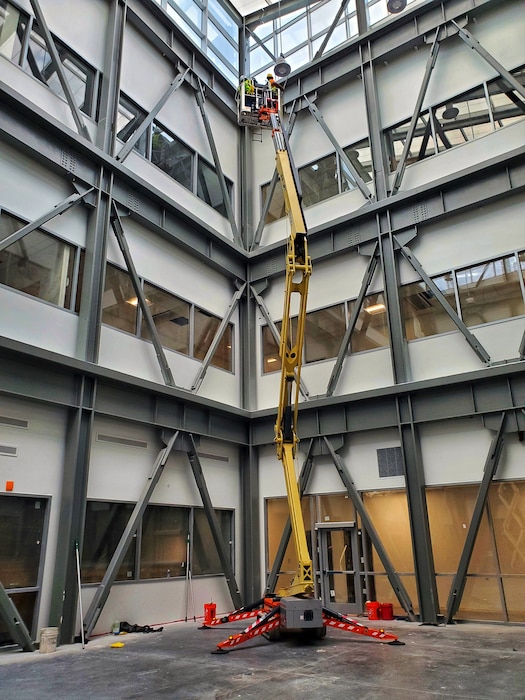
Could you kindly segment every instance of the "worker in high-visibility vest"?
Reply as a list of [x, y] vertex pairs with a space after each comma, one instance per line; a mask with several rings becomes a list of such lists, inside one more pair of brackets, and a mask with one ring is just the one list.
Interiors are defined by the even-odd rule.
[[269, 73], [267, 75], [267, 84], [271, 94], [271, 98], [268, 102], [267, 106], [272, 109], [278, 109], [278, 92], [284, 90], [284, 86], [275, 80], [273, 74]]

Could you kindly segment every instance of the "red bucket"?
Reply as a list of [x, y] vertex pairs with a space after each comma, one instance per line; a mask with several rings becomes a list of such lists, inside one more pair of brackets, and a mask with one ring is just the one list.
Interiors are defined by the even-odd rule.
[[204, 604], [204, 624], [208, 624], [212, 623], [216, 616], [216, 603], [210, 603], [208, 604]]
[[369, 621], [370, 620], [377, 620], [381, 619], [380, 616], [380, 603], [375, 601], [367, 601], [365, 605]]
[[394, 620], [393, 608], [393, 604], [389, 603], [381, 603], [379, 609], [379, 613], [380, 619], [385, 620]]

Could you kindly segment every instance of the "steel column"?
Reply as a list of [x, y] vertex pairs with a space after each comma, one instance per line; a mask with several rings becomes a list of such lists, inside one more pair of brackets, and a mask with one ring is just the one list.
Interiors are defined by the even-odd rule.
[[51, 59], [67, 101], [72, 113], [73, 118], [77, 127], [78, 131], [86, 140], [91, 141], [88, 129], [85, 124], [81, 113], [75, 101], [75, 98], [65, 74], [54, 40], [49, 30], [38, 0], [30, 0], [30, 2], [45, 40], [46, 46], [49, 52]]
[[127, 0], [111, 0], [108, 4], [108, 20], [106, 29], [104, 63], [100, 78], [101, 82], [99, 116], [97, 130], [96, 145], [106, 153], [112, 155], [113, 151], [117, 119], [118, 104], [120, 91], [120, 81], [122, 54], [126, 20], [127, 6]]
[[402, 451], [404, 462], [406, 491], [414, 557], [414, 564], [419, 603], [420, 619], [423, 624], [437, 624], [437, 617], [439, 610], [439, 605], [429, 525], [425, 490], [424, 475], [418, 431], [413, 419], [411, 403], [409, 397], [398, 397], [397, 401], [399, 430]]
[[245, 281], [234, 294], [226, 313], [219, 326], [204, 358], [201, 366], [191, 386], [191, 391], [196, 392], [200, 387], [216, 350], [227, 328], [228, 324], [239, 301], [244, 293], [247, 284]]
[[[394, 380], [396, 384], [407, 382], [411, 380], [411, 375], [407, 342], [405, 337], [403, 320], [401, 314], [399, 287], [398, 263], [395, 253], [393, 235], [389, 230], [379, 235], [380, 252], [383, 272], [385, 299], [391, 346], [391, 357]], [[390, 230], [389, 214], [378, 218], [378, 225]]]
[[323, 437], [334, 464], [343, 483], [361, 520], [362, 527], [367, 533], [387, 574], [390, 583], [398, 599], [400, 604], [406, 612], [412, 622], [416, 619], [411, 600], [386, 551], [377, 532], [351, 477], [346, 468], [344, 461], [336, 452], [329, 438]]
[[420, 263], [407, 246], [402, 246], [394, 235], [394, 240], [399, 246], [401, 252], [405, 258], [425, 282], [448, 315], [457, 327], [462, 333], [469, 344], [481, 360], [486, 363], [490, 363], [490, 357], [482, 345], [470, 331], [446, 299], [435, 283], [424, 270]]
[[131, 135], [115, 158], [122, 163], [133, 149], [135, 145], [143, 134], [149, 127], [159, 112], [167, 102], [171, 96], [183, 83], [190, 68], [186, 68], [185, 72], [179, 72], [177, 76], [173, 79], [166, 91], [156, 104]]
[[85, 616], [84, 622], [85, 636], [89, 638], [95, 626], [110, 593], [111, 589], [130, 543], [135, 533], [153, 492], [161, 476], [179, 433], [175, 431], [165, 443], [165, 447], [160, 450], [151, 473], [130, 517], [101, 582], [98, 586], [94, 597]]
[[447, 603], [446, 624], [450, 623], [457, 612], [460, 605], [466, 582], [466, 578], [476, 539], [480, 526], [488, 495], [489, 488], [497, 470], [503, 447], [504, 437], [504, 428], [506, 417], [505, 411], [501, 416], [499, 427], [492, 440], [485, 463], [483, 477], [480, 484], [471, 520], [456, 574], [453, 580]]
[[237, 609], [242, 606], [242, 600], [231, 563], [229, 552], [225, 545], [216, 514], [215, 514], [198, 455], [194, 439], [192, 434], [187, 434], [190, 444], [187, 454], [192, 470], [198, 490], [199, 490], [214, 542], [216, 546], [234, 607]]
[[323, 117], [315, 104], [310, 101], [305, 95], [304, 99], [310, 112], [322, 129], [332, 144], [344, 166], [349, 172], [355, 181], [358, 188], [368, 202], [374, 202], [374, 197], [352, 163], [336, 140], [335, 137], [327, 125]]
[[378, 244], [376, 243], [363, 278], [361, 287], [357, 298], [354, 303], [352, 313], [348, 321], [348, 325], [340, 347], [336, 361], [327, 385], [326, 396], [331, 397], [335, 389], [341, 373], [344, 360], [346, 356], [352, 334], [354, 331], [362, 306], [365, 295], [372, 280], [377, 266], [378, 259], [377, 254], [378, 248]]
[[360, 71], [362, 76], [369, 137], [373, 170], [373, 177], [375, 192], [375, 201], [381, 201], [387, 197], [387, 185], [389, 177], [389, 168], [386, 161], [385, 149], [383, 143], [383, 136], [374, 64], [374, 47], [371, 40], [359, 47], [360, 53]]
[[159, 365], [165, 384], [169, 386], [176, 386], [163, 348], [158, 333], [155, 323], [148, 305], [129, 250], [125, 237], [121, 221], [115, 204], [113, 201], [113, 213], [111, 217], [111, 223], [120, 248], [124, 257], [131, 281], [155, 350]]
[[259, 599], [261, 590], [260, 554], [261, 550], [260, 531], [260, 499], [259, 476], [258, 447], [247, 446], [240, 448], [240, 463], [239, 467], [241, 492], [241, 514], [243, 529], [243, 536], [241, 540], [243, 583], [243, 601], [253, 601]]
[[59, 642], [65, 644], [72, 643], [76, 632], [75, 628], [77, 615], [78, 593], [75, 542], [82, 542], [85, 517], [85, 508], [96, 395], [96, 380], [83, 376], [78, 387], [79, 407], [68, 416], [65, 457], [63, 468], [57, 538], [60, 545], [57, 549], [52, 579], [52, 590], [49, 617], [49, 625], [59, 627]]
[[222, 194], [225, 207], [232, 231], [234, 240], [238, 245], [242, 247], [242, 241], [237, 227], [229, 193], [221, 166], [219, 157], [210, 123], [205, 108], [204, 90], [201, 82], [197, 77], [197, 86], [195, 89], [195, 95], [202, 117], [210, 148], [211, 149], [217, 175]]

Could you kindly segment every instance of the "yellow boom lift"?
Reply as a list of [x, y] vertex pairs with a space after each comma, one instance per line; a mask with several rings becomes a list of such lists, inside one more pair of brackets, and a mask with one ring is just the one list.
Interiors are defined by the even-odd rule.
[[[323, 606], [322, 601], [314, 597], [315, 586], [312, 562], [308, 547], [300, 499], [300, 492], [295, 471], [295, 456], [298, 439], [296, 429], [298, 413], [300, 376], [303, 350], [308, 286], [312, 268], [308, 253], [307, 230], [302, 209], [299, 180], [288, 146], [287, 136], [281, 122], [280, 97], [271, 87], [255, 87], [253, 92], [248, 82], [243, 81], [238, 92], [239, 120], [240, 125], [271, 128], [276, 155], [276, 165], [284, 193], [285, 207], [292, 226], [287, 245], [285, 296], [279, 350], [281, 362], [281, 375], [278, 408], [275, 426], [275, 440], [277, 455], [283, 466], [293, 539], [298, 559], [298, 566], [295, 576], [283, 595], [268, 594], [261, 600], [206, 623], [201, 630], [226, 623], [256, 618], [247, 628], [219, 643], [212, 653], [225, 653], [252, 638], [263, 635], [272, 641], [276, 640], [286, 631], [298, 631], [311, 638], [325, 637], [327, 627], [334, 627], [392, 644], [402, 644], [395, 635], [386, 633], [381, 629], [371, 629], [348, 617]], [[292, 332], [291, 305], [298, 295], [298, 312], [295, 333]], [[244, 92], [250, 90], [249, 96]]]

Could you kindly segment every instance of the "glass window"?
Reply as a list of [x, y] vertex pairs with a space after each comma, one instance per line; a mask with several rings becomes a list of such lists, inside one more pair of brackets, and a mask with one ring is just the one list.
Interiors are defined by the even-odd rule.
[[226, 9], [217, 2], [217, 0], [208, 0], [208, 12], [218, 19], [220, 27], [233, 39], [237, 42], [238, 40], [238, 36], [239, 28], [233, 18], [227, 13]]
[[161, 127], [154, 123], [152, 130], [152, 146], [151, 159], [152, 163], [158, 166], [179, 183], [191, 191], [193, 190], [193, 168], [194, 152], [173, 136], [164, 131]]
[[[350, 348], [353, 353], [377, 348], [389, 346], [389, 335], [385, 301], [383, 293], [377, 293], [365, 297], [362, 309], [357, 319], [356, 325], [351, 337]], [[349, 302], [349, 317], [351, 313], [353, 302]]]
[[233, 66], [235, 65], [238, 55], [237, 50], [220, 31], [212, 21], [208, 21], [208, 36], [209, 40], [218, 53]]
[[128, 273], [108, 263], [106, 267], [105, 285], [103, 297], [102, 322], [133, 334], [136, 334], [137, 314], [138, 300], [132, 285], [131, 279]]
[[292, 24], [284, 28], [281, 32], [280, 39], [281, 51], [286, 54], [305, 42], [308, 38], [308, 30], [306, 16], [304, 16]]
[[189, 533], [189, 509], [154, 505], [149, 505], [145, 511], [142, 526], [140, 579], [163, 578], [186, 575], [187, 548]]
[[168, 13], [172, 16], [176, 13], [170, 12], [170, 5], [179, 9], [197, 28], [202, 29], [202, 16], [203, 12], [197, 3], [192, 0], [168, 0]]
[[6, 589], [13, 589], [37, 586], [41, 549], [44, 532], [44, 526], [47, 500], [38, 498], [11, 496], [0, 496], [0, 580]]
[[[167, 13], [176, 24], [197, 46], [201, 47], [202, 41], [202, 35], [196, 32], [190, 22], [183, 19], [177, 10], [175, 10], [172, 6], [168, 5], [167, 8]], [[199, 27], [201, 20], [199, 15], [195, 17]]]
[[[521, 97], [506, 83], [501, 79], [497, 79], [488, 83], [488, 92], [494, 119], [495, 128], [500, 128], [523, 119], [525, 115], [525, 103]], [[525, 70], [523, 68], [513, 72], [514, 77], [523, 85], [525, 85]]]
[[433, 109], [434, 125], [439, 151], [445, 150], [480, 137], [493, 130], [488, 107], [483, 87], [479, 87], [463, 96], [455, 99], [451, 102]]
[[[345, 20], [342, 19], [337, 26], [331, 35], [324, 49], [323, 53], [327, 52], [344, 42], [347, 37]], [[314, 55], [315, 55], [325, 40], [326, 32], [312, 42], [312, 50]], [[326, 18], [329, 20], [333, 20], [335, 14]]]
[[339, 193], [336, 155], [334, 153], [299, 169], [299, 175], [303, 197], [303, 205], [307, 207], [329, 198]]
[[[83, 61], [72, 54], [72, 52], [55, 39], [55, 43], [66, 79], [74, 97], [75, 102], [79, 109], [87, 114], [92, 115], [94, 104], [94, 93], [95, 71]], [[50, 54], [43, 38], [37, 31], [33, 30], [30, 37], [26, 55], [23, 65], [24, 70], [49, 86], [55, 93], [65, 97]]]
[[319, 3], [318, 2], [310, 12], [310, 17], [312, 32], [315, 35], [323, 30], [327, 30], [331, 25], [340, 7], [341, 3], [337, 0], [328, 0], [328, 2]]
[[[144, 282], [144, 292], [148, 306], [153, 318], [162, 345], [178, 352], [189, 355], [189, 330], [190, 304], [146, 282]], [[149, 339], [150, 335], [144, 319], [142, 319], [141, 328], [142, 337]]]
[[[280, 180], [278, 180], [271, 200], [265, 220], [265, 225], [284, 217], [286, 214], [284, 199], [284, 194]], [[265, 203], [270, 187], [269, 183], [261, 187], [262, 202]]]
[[[368, 138], [358, 143], [347, 147], [344, 150], [345, 155], [347, 156], [359, 175], [365, 183], [372, 181], [372, 166], [371, 153]], [[343, 162], [341, 162], [341, 174], [342, 186], [341, 188], [343, 192], [357, 187], [351, 174], [347, 172]]]
[[[204, 359], [219, 327], [221, 320], [205, 311], [195, 307], [194, 312], [194, 357], [200, 360]], [[211, 361], [211, 365], [232, 371], [232, 325], [229, 324], [217, 348]]]
[[456, 275], [463, 321], [468, 325], [472, 326], [521, 315], [525, 313], [525, 307], [520, 283], [516, 256], [512, 255], [456, 271]]
[[[267, 546], [266, 557], [268, 571], [272, 568], [289, 514], [289, 508], [287, 499], [282, 497], [271, 498], [266, 501]], [[290, 585], [291, 577], [297, 572], [298, 560], [293, 537], [290, 537], [283, 559], [276, 587], [277, 591]], [[301, 499], [301, 509], [307, 533], [307, 542], [310, 548], [311, 542], [310, 532], [311, 514], [311, 507], [310, 498], [305, 497]]]
[[[263, 369], [263, 373], [268, 373], [282, 370], [281, 369], [281, 362], [279, 354], [279, 345], [276, 341], [268, 325], [262, 326]], [[279, 322], [277, 325], [279, 330], [281, 325]]]
[[305, 338], [305, 362], [313, 362], [337, 356], [345, 331], [345, 325], [344, 304], [339, 304], [328, 308], [308, 313], [306, 317]]
[[[199, 157], [197, 175], [197, 196], [215, 209], [224, 216], [227, 215], [218, 176], [214, 167], [205, 162], [202, 158]], [[231, 183], [226, 181], [228, 191], [231, 192]]]
[[19, 64], [21, 59], [22, 38], [25, 34], [27, 26], [27, 19], [18, 9], [5, 0], [0, 0], [0, 53], [15, 63]]
[[[400, 293], [402, 312], [405, 328], [406, 339], [411, 340], [456, 330], [456, 326], [424, 281], [401, 286]], [[432, 279], [441, 291], [452, 308], [457, 312], [454, 290], [453, 277], [451, 273]]]
[[[61, 307], [70, 309], [75, 255], [75, 247], [39, 231], [32, 231], [0, 252], [0, 283]], [[23, 227], [22, 223], [13, 217], [3, 213], [0, 216], [0, 241]]]
[[[134, 508], [133, 504], [88, 501], [86, 507], [85, 531], [82, 552], [82, 583], [92, 583], [101, 581], [114, 554]], [[116, 580], [127, 580], [135, 578], [136, 536], [134, 536], [127, 550], [122, 563], [117, 573]]]
[[[138, 128], [144, 119], [146, 114], [126, 98], [121, 96], [119, 102], [118, 108], [116, 129], [118, 138], [125, 142], [129, 139]], [[147, 129], [138, 140], [134, 147], [141, 155], [146, 156], [148, 153], [148, 143], [149, 129]]]
[[525, 576], [525, 481], [505, 482], [491, 484], [489, 491], [489, 501], [498, 552], [498, 559], [502, 574], [511, 575], [519, 574]]
[[[220, 574], [224, 572], [220, 560], [218, 551], [214, 541], [206, 514], [204, 509], [194, 509], [194, 516], [193, 538], [192, 561], [192, 575], [203, 575]], [[230, 553], [230, 562], [232, 557], [232, 533], [233, 515], [232, 511], [222, 510], [214, 510], [216, 515], [223, 540]]]
[[[419, 116], [416, 124], [416, 128], [411, 142], [406, 161], [406, 165], [419, 161], [430, 156], [435, 155], [436, 149], [434, 140], [431, 129], [431, 124], [428, 111]], [[395, 171], [402, 155], [411, 119], [387, 131], [387, 143], [389, 150], [390, 167], [392, 171]]]

